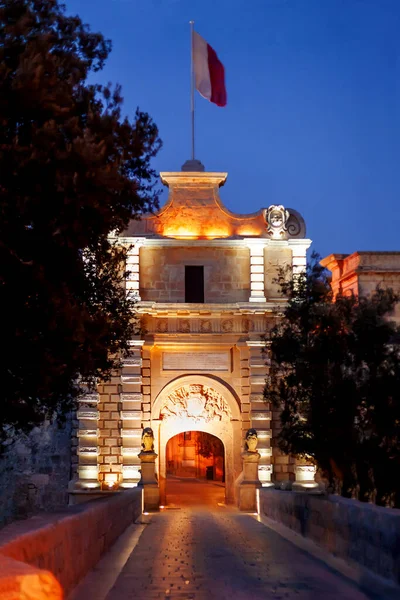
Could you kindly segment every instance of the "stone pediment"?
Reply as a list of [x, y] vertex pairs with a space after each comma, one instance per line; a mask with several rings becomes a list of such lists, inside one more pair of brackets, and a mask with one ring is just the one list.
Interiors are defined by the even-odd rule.
[[[199, 239], [244, 238], [259, 237], [279, 239], [305, 238], [306, 233], [304, 220], [297, 211], [279, 206], [265, 207], [254, 213], [248, 214], [233, 213], [224, 206], [219, 195], [219, 189], [226, 181], [228, 173], [186, 172], [161, 172], [161, 182], [169, 188], [169, 196], [167, 202], [157, 213], [144, 215], [140, 221], [132, 221], [123, 236], [132, 237], [144, 235], [165, 238], [184, 239]], [[274, 233], [269, 217], [270, 208], [283, 209], [285, 223]]]

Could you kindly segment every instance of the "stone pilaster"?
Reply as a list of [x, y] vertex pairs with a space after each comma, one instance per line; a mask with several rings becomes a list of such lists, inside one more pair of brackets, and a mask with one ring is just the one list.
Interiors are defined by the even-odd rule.
[[242, 415], [242, 439], [243, 441], [247, 430], [251, 427], [250, 416], [251, 407], [250, 404], [250, 380], [249, 357], [249, 349], [246, 343], [241, 341], [242, 342], [237, 343], [237, 347], [240, 353], [240, 407]]
[[287, 242], [292, 251], [292, 261], [293, 273], [294, 275], [303, 273], [306, 269], [307, 259], [306, 253], [311, 244], [311, 240], [305, 239], [291, 239]]
[[258, 340], [249, 340], [246, 342], [250, 352], [249, 361], [250, 393], [250, 427], [257, 430], [258, 438], [258, 451], [260, 455], [260, 459], [258, 465], [258, 476], [262, 485], [266, 487], [271, 484], [271, 477], [272, 469], [271, 458], [272, 454], [271, 443], [271, 418], [272, 416], [270, 403], [265, 400], [263, 393], [265, 385], [267, 372], [266, 357], [262, 354], [262, 350], [265, 346], [265, 342]]
[[142, 389], [142, 350], [143, 340], [131, 340], [131, 348], [130, 355], [124, 360], [121, 375], [121, 391], [120, 396], [121, 414], [121, 430], [122, 446], [121, 450], [122, 456], [122, 488], [135, 487], [138, 483], [140, 479], [140, 462], [138, 455], [141, 449], [142, 419], [142, 402], [143, 398]]
[[98, 476], [99, 470], [98, 460], [100, 451], [99, 446], [99, 431], [98, 424], [100, 417], [98, 407], [100, 400], [100, 395], [97, 393], [88, 393], [83, 395], [78, 399], [79, 407], [77, 414], [78, 425], [77, 434], [77, 455], [78, 459], [77, 474], [77, 480], [74, 482], [72, 490], [93, 490], [98, 489], [100, 485]]
[[100, 421], [99, 419], [100, 438], [99, 477], [102, 489], [106, 490], [118, 487], [121, 480], [121, 464], [122, 460], [121, 455], [120, 418], [120, 399], [119, 394], [120, 376], [114, 375], [111, 379], [99, 387], [100, 395], [100, 402], [98, 406]]
[[264, 255], [265, 239], [246, 239], [245, 241], [250, 251], [250, 295], [249, 302], [266, 302], [264, 276]]
[[141, 301], [140, 292], [140, 259], [139, 255], [141, 246], [144, 242], [143, 239], [138, 238], [133, 240], [132, 246], [128, 250], [126, 262], [126, 267], [129, 274], [126, 280], [126, 292], [137, 300]]

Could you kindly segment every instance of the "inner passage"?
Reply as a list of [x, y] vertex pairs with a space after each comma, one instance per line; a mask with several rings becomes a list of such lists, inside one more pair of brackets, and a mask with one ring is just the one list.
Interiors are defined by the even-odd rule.
[[169, 440], [166, 449], [167, 483], [166, 489], [167, 505], [174, 506], [202, 504], [214, 504], [224, 503], [225, 493], [225, 465], [224, 446], [220, 439], [213, 435], [199, 431], [189, 431], [175, 435]]

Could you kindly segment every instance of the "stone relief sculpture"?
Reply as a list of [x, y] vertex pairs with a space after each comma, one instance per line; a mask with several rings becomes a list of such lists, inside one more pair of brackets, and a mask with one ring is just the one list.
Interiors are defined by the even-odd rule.
[[211, 320], [209, 320], [205, 319], [207, 320], [202, 320], [200, 324], [200, 329], [202, 333], [210, 333], [212, 329], [212, 327]]
[[169, 395], [161, 408], [160, 415], [162, 419], [177, 418], [189, 418], [198, 421], [202, 420], [208, 422], [215, 420], [222, 421], [231, 419], [231, 411], [226, 401], [220, 393], [210, 387], [203, 385], [185, 385]]
[[270, 205], [264, 212], [264, 216], [267, 226], [267, 230], [270, 235], [272, 239], [282, 239], [287, 231], [287, 222], [290, 215], [288, 210], [281, 205]]
[[168, 321], [165, 319], [159, 319], [157, 322], [157, 332], [162, 333], [166, 333], [168, 329]]
[[257, 450], [258, 438], [256, 429], [252, 428], [247, 431], [245, 441], [245, 449], [249, 452], [257, 452]]
[[233, 322], [230, 318], [229, 320], [223, 320], [221, 324], [221, 328], [224, 333], [228, 333], [232, 331], [233, 329]]
[[244, 319], [242, 323], [243, 323], [243, 331], [246, 332], [253, 332], [255, 328], [255, 326], [253, 320], [249, 319]]
[[190, 331], [190, 321], [187, 319], [180, 319], [178, 322], [178, 329], [177, 327], [178, 332], [183, 333], [189, 333]]
[[153, 430], [149, 427], [147, 427], [143, 429], [141, 442], [142, 448], [144, 452], [154, 452], [154, 437]]

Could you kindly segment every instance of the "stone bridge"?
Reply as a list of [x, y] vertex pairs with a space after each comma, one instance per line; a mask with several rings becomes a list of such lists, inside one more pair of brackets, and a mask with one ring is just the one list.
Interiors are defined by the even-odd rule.
[[259, 490], [256, 512], [244, 512], [224, 503], [224, 488], [216, 482], [175, 479], [169, 490], [169, 504], [154, 513], [143, 512], [142, 488], [116, 492], [68, 509], [64, 514], [42, 515], [11, 524], [0, 531], [0, 599], [5, 600], [42, 600], [46, 599], [87, 600], [119, 600], [165, 598], [178, 599], [259, 599], [274, 598], [363, 600], [369, 598], [400, 598], [400, 511], [378, 507], [336, 497], [267, 489]]

